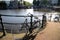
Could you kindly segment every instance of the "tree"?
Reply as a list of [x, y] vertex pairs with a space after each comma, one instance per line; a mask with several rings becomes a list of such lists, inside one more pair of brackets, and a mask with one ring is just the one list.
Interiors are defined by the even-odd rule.
[[58, 5], [60, 5], [60, 0], [58, 0]]
[[22, 3], [26, 6], [31, 6], [32, 4], [26, 1], [25, 1]]
[[39, 1], [33, 0], [33, 5], [35, 6], [39, 6], [40, 2], [41, 1], [37, 0]]
[[46, 0], [42, 0], [42, 4], [44, 5], [47, 5], [48, 3], [48, 1]]
[[6, 5], [5, 1], [0, 1], [0, 9], [7, 9], [7, 3]]
[[36, 0], [33, 0], [33, 5], [36, 5]]

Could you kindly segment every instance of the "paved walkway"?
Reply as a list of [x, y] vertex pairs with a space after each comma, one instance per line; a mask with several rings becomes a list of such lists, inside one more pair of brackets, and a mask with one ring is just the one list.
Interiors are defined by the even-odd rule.
[[[13, 34], [13, 35], [10, 33], [5, 33], [8, 35], [4, 36], [6, 37], [0, 38], [0, 40], [11, 40], [20, 39], [24, 37], [25, 33], [17, 34]], [[1, 34], [1, 33], [0, 32], [0, 34]]]
[[35, 39], [36, 40], [60, 40], [60, 23], [56, 22], [48, 22], [47, 27], [43, 30], [39, 32]]
[[[43, 30], [39, 32], [34, 40], [60, 40], [60, 23], [56, 22], [48, 22], [47, 27]], [[16, 34], [16, 36], [14, 33], [14, 35], [7, 33], [7, 35], [1, 39], [0, 40], [15, 40], [12, 38], [16, 38], [17, 36], [17, 38], [21, 38], [25, 35], [23, 32], [24, 35], [20, 34]], [[12, 37], [15, 35], [16, 37]], [[0, 32], [0, 34], [1, 34], [1, 33]], [[21, 36], [22, 37], [20, 37], [20, 36]]]

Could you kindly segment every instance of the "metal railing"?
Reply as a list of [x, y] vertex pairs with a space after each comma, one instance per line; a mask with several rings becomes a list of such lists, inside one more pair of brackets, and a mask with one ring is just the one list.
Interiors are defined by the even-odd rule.
[[[26, 33], [26, 36], [23, 38], [23, 40], [26, 40], [27, 39], [28, 40], [26, 37], [27, 37], [32, 34], [32, 32], [37, 26], [35, 26], [37, 23], [39, 23], [39, 26], [43, 27], [43, 24], [44, 24], [44, 20], [42, 20], [43, 22], [42, 24], [40, 23], [41, 20], [35, 21], [33, 22], [32, 20], [33, 20], [33, 17], [36, 17], [31, 14], [30, 16], [22, 16], [22, 15], [2, 15], [2, 14], [0, 14], [1, 26], [2, 26], [2, 30], [3, 30], [3, 35], [1, 36], [1, 38], [7, 34], [5, 33], [4, 25], [3, 26], [4, 22], [2, 22], [2, 16], [7, 16], [7, 17], [30, 17], [30, 22], [28, 23], [26, 18], [24, 23], [21, 23], [23, 26], [21, 27], [21, 30], [25, 26], [27, 31], [28, 30], [27, 32], [29, 32], [29, 34]], [[5, 24], [20, 24], [20, 23], [5, 23]], [[43, 18], [44, 19], [44, 17]], [[46, 21], [46, 20], [45, 20]], [[45, 22], [46, 23], [46, 22]], [[35, 26], [35, 27], [34, 27]], [[38, 33], [38, 32], [37, 32]], [[36, 35], [35, 35], [36, 36]], [[34, 38], [33, 38], [34, 39]]]

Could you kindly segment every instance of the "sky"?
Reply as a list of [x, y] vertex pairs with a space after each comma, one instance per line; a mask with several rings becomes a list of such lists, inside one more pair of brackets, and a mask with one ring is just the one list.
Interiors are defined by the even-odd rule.
[[23, 1], [27, 1], [31, 3], [34, 1], [32, 0], [25, 0]]

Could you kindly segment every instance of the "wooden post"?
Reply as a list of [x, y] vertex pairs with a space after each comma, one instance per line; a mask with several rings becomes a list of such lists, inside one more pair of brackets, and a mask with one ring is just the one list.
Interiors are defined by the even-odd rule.
[[32, 22], [33, 18], [32, 20], [33, 16], [32, 13], [30, 19], [31, 17], [30, 21], [31, 19], [30, 24], [29, 32], [32, 33], [32, 29], [33, 25], [32, 27]]
[[42, 20], [42, 27], [41, 27], [42, 29], [45, 25], [46, 27], [46, 16], [45, 15], [41, 16], [43, 17]]

